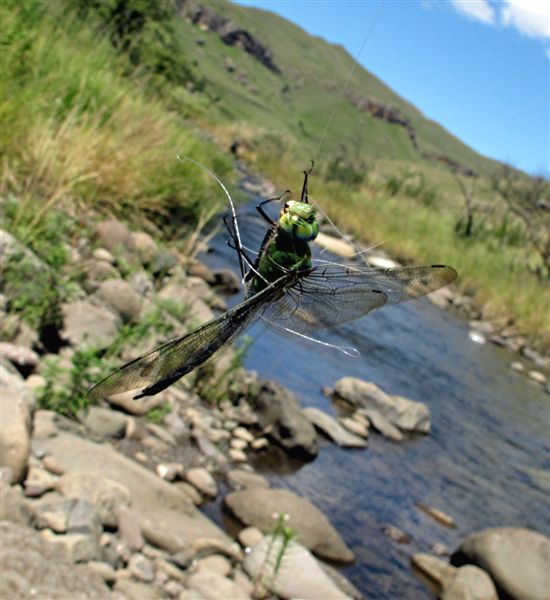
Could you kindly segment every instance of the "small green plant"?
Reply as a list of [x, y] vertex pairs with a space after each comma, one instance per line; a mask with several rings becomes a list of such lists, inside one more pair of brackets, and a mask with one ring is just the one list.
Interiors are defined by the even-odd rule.
[[262, 565], [258, 574], [255, 580], [254, 593], [254, 597], [262, 598], [266, 596], [276, 577], [280, 569], [281, 565], [290, 543], [297, 536], [292, 527], [286, 524], [290, 517], [285, 513], [276, 514], [274, 516], [276, 520], [271, 534], [270, 539]]
[[171, 408], [170, 404], [166, 402], [159, 406], [152, 409], [146, 413], [145, 418], [150, 422], [156, 424], [160, 424], [164, 419], [166, 415], [170, 412]]

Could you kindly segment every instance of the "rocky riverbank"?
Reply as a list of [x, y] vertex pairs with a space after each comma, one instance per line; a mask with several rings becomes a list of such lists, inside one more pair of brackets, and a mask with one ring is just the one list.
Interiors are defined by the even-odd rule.
[[[303, 409], [287, 389], [242, 370], [234, 350], [157, 396], [136, 400], [126, 393], [87, 407], [84, 393], [113, 355], [119, 365], [167, 338], [207, 320], [226, 305], [218, 291], [238, 289], [237, 277], [228, 271], [211, 271], [199, 262], [186, 262], [173, 248], [160, 248], [146, 232], [131, 232], [119, 221], [104, 221], [69, 248], [69, 268], [80, 274], [70, 296], [61, 302], [56, 320], [40, 328], [32, 328], [15, 309], [17, 296], [30, 290], [11, 278], [3, 290], [0, 438], [1, 456], [2, 597], [10, 598], [242, 598], [276, 596], [283, 598], [358, 598], [362, 595], [328, 563], [350, 564], [356, 557], [325, 515], [307, 499], [285, 489], [272, 489], [267, 480], [253, 468], [273, 449], [299, 460], [313, 460], [319, 451], [319, 434], [341, 446], [364, 451], [372, 430], [400, 443], [430, 432], [430, 413], [424, 404], [388, 394], [373, 384], [347, 377], [325, 392], [346, 405], [345, 415], [337, 419], [315, 408]], [[493, 584], [509, 591], [491, 562], [460, 550], [455, 568], [438, 559], [413, 559], [414, 563], [434, 565], [448, 575], [436, 592], [446, 598], [491, 597]], [[9, 233], [1, 232], [2, 268], [21, 260], [38, 277], [49, 268]], [[233, 539], [198, 509], [226, 491], [223, 506], [242, 525]], [[489, 574], [464, 579], [465, 561], [477, 564]], [[400, 543], [407, 534], [389, 526], [386, 534]], [[445, 513], [424, 506], [433, 517], [449, 527]], [[535, 557], [544, 556], [547, 540], [543, 538]]]

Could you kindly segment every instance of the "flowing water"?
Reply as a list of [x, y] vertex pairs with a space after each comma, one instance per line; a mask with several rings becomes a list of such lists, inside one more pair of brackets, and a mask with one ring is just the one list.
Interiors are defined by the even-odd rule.
[[[277, 380], [294, 392], [303, 406], [314, 406], [334, 415], [341, 410], [320, 392], [345, 375], [372, 381], [391, 394], [396, 394], [427, 403], [432, 414], [431, 434], [398, 444], [372, 432], [366, 450], [342, 449], [323, 439], [318, 457], [309, 464], [266, 464], [257, 467], [270, 481], [273, 487], [287, 487], [316, 504], [327, 516], [357, 556], [355, 564], [341, 570], [369, 599], [427, 599], [432, 597], [410, 570], [410, 554], [429, 551], [435, 542], [443, 543], [452, 551], [465, 536], [485, 528], [497, 526], [522, 526], [550, 534], [550, 398], [541, 387], [509, 369], [513, 354], [492, 345], [478, 345], [469, 340], [467, 322], [422, 300], [376, 310], [369, 316], [323, 336], [323, 340], [340, 345], [353, 345], [362, 355], [355, 360], [338, 351], [293, 338], [281, 337], [257, 324], [248, 333], [254, 339], [245, 359], [245, 368], [257, 371], [261, 378]], [[209, 266], [237, 268], [235, 252], [226, 246], [224, 231], [211, 241], [211, 252], [201, 257]], [[419, 510], [419, 502], [438, 508], [455, 518], [457, 529], [447, 529]], [[397, 544], [383, 533], [385, 525], [395, 525], [411, 536], [411, 544]], [[258, 234], [247, 227], [247, 217], [241, 220], [245, 245], [258, 248]], [[219, 521], [223, 517], [212, 507], [206, 510]], [[254, 212], [254, 201], [242, 210], [249, 215]], [[241, 298], [233, 297], [228, 303], [235, 304]], [[434, 255], [435, 264], [442, 258]]]

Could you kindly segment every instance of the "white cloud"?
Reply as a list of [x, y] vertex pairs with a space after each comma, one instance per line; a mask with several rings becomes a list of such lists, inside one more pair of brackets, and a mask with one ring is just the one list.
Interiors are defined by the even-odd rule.
[[476, 20], [486, 24], [495, 24], [495, 12], [488, 0], [451, 0], [451, 3], [458, 12], [474, 20]]
[[514, 27], [523, 34], [530, 37], [542, 39], [550, 39], [550, 2], [547, 0], [505, 0], [500, 15], [502, 23], [506, 26]]

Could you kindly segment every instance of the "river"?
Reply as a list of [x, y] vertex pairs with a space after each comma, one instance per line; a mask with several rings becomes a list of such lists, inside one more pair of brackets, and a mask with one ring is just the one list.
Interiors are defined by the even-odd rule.
[[[480, 345], [468, 339], [468, 323], [460, 317], [436, 308], [426, 298], [377, 310], [365, 318], [323, 336], [323, 340], [340, 345], [352, 345], [362, 353], [357, 360], [337, 351], [298, 339], [280, 336], [257, 324], [248, 332], [253, 341], [245, 359], [245, 368], [257, 371], [261, 378], [277, 380], [294, 392], [303, 406], [315, 406], [333, 415], [342, 410], [321, 393], [322, 387], [331, 387], [342, 376], [352, 376], [374, 382], [390, 394], [397, 394], [428, 404], [432, 417], [431, 434], [401, 443], [392, 442], [372, 432], [366, 450], [342, 449], [322, 439], [319, 456], [311, 463], [263, 463], [255, 467], [276, 487], [287, 487], [316, 504], [327, 516], [357, 556], [355, 564], [341, 570], [368, 599], [432, 599], [427, 588], [411, 573], [410, 554], [429, 551], [434, 543], [442, 543], [452, 551], [469, 534], [492, 526], [521, 526], [550, 535], [550, 398], [540, 386], [508, 368], [515, 358], [509, 351], [490, 344]], [[227, 236], [223, 231], [210, 242], [211, 251], [200, 258], [211, 267], [237, 268], [236, 253], [225, 244]], [[255, 199], [243, 209], [242, 230], [244, 243], [257, 249], [264, 227], [252, 218]], [[440, 509], [455, 518], [457, 529], [447, 529], [417, 508], [420, 502]], [[395, 525], [411, 536], [411, 544], [399, 544], [387, 537], [383, 530], [386, 525]], [[223, 518], [217, 504], [204, 509], [219, 523]], [[433, 256], [433, 263], [439, 263], [443, 257]], [[232, 306], [240, 297], [227, 299]]]

